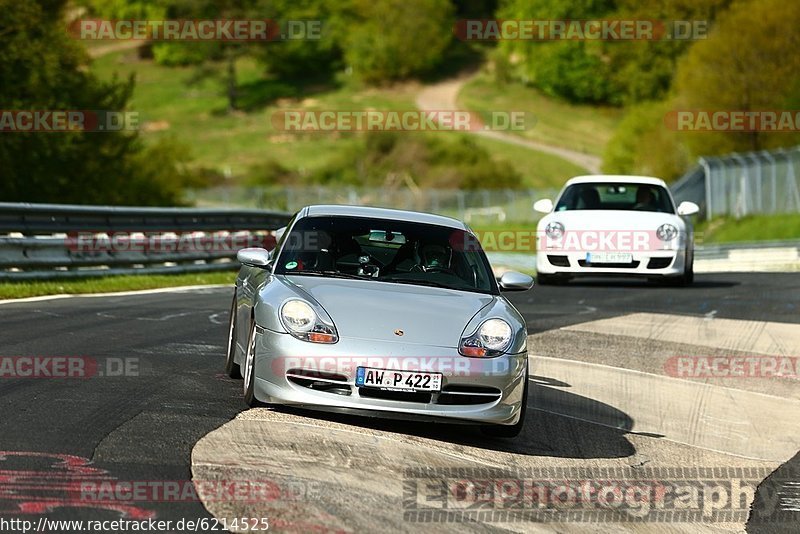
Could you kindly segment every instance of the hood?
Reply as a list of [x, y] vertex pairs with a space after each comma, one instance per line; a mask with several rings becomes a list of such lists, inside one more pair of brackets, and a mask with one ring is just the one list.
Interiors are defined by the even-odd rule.
[[[286, 276], [286, 280], [305, 291], [327, 311], [336, 326], [340, 338], [356, 338], [443, 347], [457, 347], [462, 332], [473, 316], [497, 298], [492, 295], [429, 287], [371, 281], [336, 279], [306, 276]], [[397, 336], [394, 330], [403, 330], [403, 336]]]
[[661, 224], [669, 223], [682, 230], [685, 226], [682, 218], [674, 214], [657, 212], [618, 210], [575, 210], [571, 211], [554, 212], [547, 215], [540, 220], [539, 226], [542, 231], [550, 221], [557, 221], [563, 224], [566, 230], [605, 230], [609, 231], [620, 230], [648, 230], [655, 231]]

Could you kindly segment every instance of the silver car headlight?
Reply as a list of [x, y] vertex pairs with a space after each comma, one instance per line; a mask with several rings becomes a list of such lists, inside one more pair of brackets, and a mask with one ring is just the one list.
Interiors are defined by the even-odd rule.
[[472, 357], [491, 357], [500, 355], [510, 346], [513, 336], [512, 328], [506, 321], [496, 318], [485, 320], [478, 329], [473, 334], [462, 339], [459, 346], [459, 351], [462, 355]]
[[673, 224], [665, 223], [658, 227], [656, 234], [659, 239], [663, 241], [670, 241], [674, 239], [678, 234], [678, 230]]
[[552, 239], [558, 239], [562, 237], [564, 233], [565, 229], [564, 225], [562, 223], [554, 221], [547, 224], [545, 231], [546, 235]]
[[338, 336], [334, 327], [321, 321], [319, 316], [314, 310], [312, 306], [303, 300], [293, 299], [285, 302], [281, 308], [280, 313], [281, 322], [288, 332], [295, 337], [302, 340], [317, 343], [334, 343], [338, 341]]

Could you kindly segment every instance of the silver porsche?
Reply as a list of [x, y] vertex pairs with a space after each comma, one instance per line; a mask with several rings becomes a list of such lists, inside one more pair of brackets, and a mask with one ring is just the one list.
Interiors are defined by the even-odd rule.
[[366, 415], [482, 424], [483, 432], [500, 438], [518, 435], [524, 423], [528, 379], [525, 319], [500, 292], [529, 290], [534, 282], [529, 275], [508, 271], [497, 281], [476, 236], [464, 223], [452, 218], [415, 212], [365, 207], [322, 205], [302, 208], [277, 235], [277, 245], [271, 252], [257, 247], [244, 249], [237, 254], [241, 263], [231, 307], [226, 373], [233, 378], [244, 377], [243, 392], [248, 405], [278, 404]]

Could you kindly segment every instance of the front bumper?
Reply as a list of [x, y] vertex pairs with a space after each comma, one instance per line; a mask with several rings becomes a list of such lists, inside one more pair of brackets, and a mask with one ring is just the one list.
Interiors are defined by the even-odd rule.
[[632, 262], [628, 264], [590, 264], [586, 262], [587, 251], [567, 251], [556, 249], [550, 249], [537, 252], [537, 272], [543, 274], [564, 274], [572, 276], [620, 275], [661, 277], [678, 276], [684, 273], [687, 263], [687, 255], [685, 250], [644, 251], [632, 253]]
[[[288, 334], [257, 328], [256, 337], [254, 394], [261, 402], [300, 406], [315, 409], [351, 412], [365, 410], [399, 418], [426, 419], [450, 418], [462, 422], [498, 424], [513, 424], [518, 421], [527, 370], [527, 352], [484, 359], [463, 357], [454, 349], [350, 338], [342, 338], [335, 344], [316, 344], [299, 340]], [[442, 373], [442, 392], [429, 394], [399, 394], [355, 387], [355, 375], [357, 366]], [[305, 370], [306, 378], [298, 378], [299, 370]], [[315, 373], [324, 382], [314, 381]]]

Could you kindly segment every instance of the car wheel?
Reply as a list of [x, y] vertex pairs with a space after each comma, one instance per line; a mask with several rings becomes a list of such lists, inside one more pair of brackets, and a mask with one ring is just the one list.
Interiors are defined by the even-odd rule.
[[254, 393], [255, 371], [254, 367], [255, 365], [254, 359], [255, 357], [256, 339], [255, 321], [253, 317], [249, 330], [247, 346], [243, 372], [244, 377], [243, 387], [245, 402], [251, 407], [263, 406], [263, 403], [257, 400]]
[[688, 265], [683, 274], [676, 276], [667, 278], [666, 281], [668, 285], [675, 286], [683, 287], [688, 286], [692, 284], [694, 279], [693, 265]]
[[236, 301], [236, 295], [234, 295], [231, 307], [229, 325], [227, 353], [225, 365], [225, 374], [231, 378], [236, 379], [242, 378], [240, 366], [236, 363], [234, 358], [236, 347], [236, 316], [237, 310]]
[[526, 416], [528, 395], [528, 387], [529, 381], [526, 367], [524, 382], [523, 394], [522, 395], [523, 401], [521, 405], [519, 421], [513, 425], [481, 425], [481, 432], [488, 437], [497, 438], [512, 438], [518, 436], [523, 429]]

